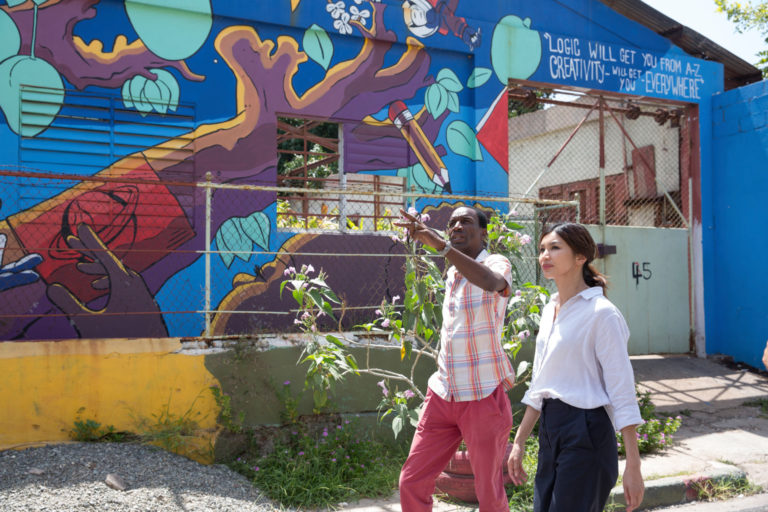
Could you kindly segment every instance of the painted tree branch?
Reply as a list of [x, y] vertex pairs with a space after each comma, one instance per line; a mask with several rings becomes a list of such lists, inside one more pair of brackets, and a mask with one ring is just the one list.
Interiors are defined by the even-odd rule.
[[[103, 52], [103, 42], [95, 40], [87, 44], [80, 38], [74, 35], [74, 29], [78, 22], [96, 17], [95, 5], [101, 0], [69, 0], [65, 2], [47, 3], [38, 10], [38, 27], [46, 27], [37, 31], [34, 54], [50, 63], [76, 88], [81, 90], [90, 85], [111, 88], [120, 87], [127, 80], [139, 74], [153, 80], [157, 77], [148, 70], [155, 68], [175, 68], [188, 80], [201, 81], [205, 78], [192, 72], [183, 61], [169, 61], [156, 56], [148, 50], [140, 40], [128, 44], [124, 35], [118, 35], [110, 52]], [[34, 20], [32, 1], [12, 9], [6, 6], [0, 7], [8, 13], [18, 27], [21, 37], [21, 54], [30, 54]]]

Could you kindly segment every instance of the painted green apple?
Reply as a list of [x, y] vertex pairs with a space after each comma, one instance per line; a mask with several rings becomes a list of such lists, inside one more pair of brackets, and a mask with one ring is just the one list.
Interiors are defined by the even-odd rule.
[[522, 19], [513, 15], [508, 15], [501, 19], [495, 28], [492, 38], [491, 52], [492, 64], [498, 78], [506, 86], [509, 79], [526, 79], [532, 75], [538, 67], [542, 56], [542, 48], [541, 39], [538, 31], [530, 29], [531, 22], [530, 18]]
[[[24, 55], [18, 55], [7, 59], [0, 63], [0, 108], [4, 113], [9, 126], [14, 132], [26, 137], [33, 137], [46, 129], [54, 120], [62, 105], [64, 96], [63, 83], [59, 74], [54, 67], [43, 59]], [[22, 130], [21, 115], [22, 86], [30, 86], [23, 91], [24, 99], [27, 104], [24, 113], [24, 122]]]
[[19, 53], [21, 39], [18, 29], [10, 16], [5, 12], [0, 10], [0, 62]]
[[126, 12], [135, 31], [150, 51], [161, 58], [169, 60], [180, 60], [190, 57], [201, 47], [209, 35], [212, 25], [212, 12], [210, 0], [125, 0]]

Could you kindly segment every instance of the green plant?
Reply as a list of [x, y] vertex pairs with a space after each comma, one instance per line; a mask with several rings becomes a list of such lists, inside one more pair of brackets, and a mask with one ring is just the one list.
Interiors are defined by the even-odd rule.
[[390, 494], [396, 486], [397, 478], [406, 454], [402, 449], [389, 447], [366, 436], [347, 419], [328, 426], [321, 431], [313, 434], [300, 425], [292, 426], [287, 439], [276, 442], [272, 453], [265, 456], [245, 454], [229, 464], [231, 468], [245, 475], [252, 480], [257, 487], [273, 500], [279, 501], [282, 505], [301, 509], [334, 507], [339, 502]]
[[281, 297], [286, 286], [290, 289], [292, 296], [297, 303], [301, 314], [294, 322], [311, 338], [305, 346], [300, 357], [300, 363], [309, 363], [304, 387], [313, 389], [314, 410], [317, 414], [329, 407], [329, 398], [338, 382], [342, 381], [347, 373], [357, 372], [357, 364], [354, 357], [346, 351], [342, 342], [334, 336], [329, 334], [322, 339], [318, 334], [317, 324], [319, 318], [325, 316], [334, 319], [333, 304], [340, 305], [341, 302], [325, 281], [327, 275], [321, 270], [316, 278], [311, 276], [316, 270], [310, 265], [303, 265], [300, 270], [290, 267], [283, 273], [289, 278], [281, 283], [280, 290]]
[[729, 477], [721, 479], [712, 479], [704, 477], [692, 480], [686, 482], [687, 487], [694, 491], [698, 500], [713, 501], [727, 499], [735, 496], [755, 494], [762, 491], [761, 487], [750, 483], [746, 477], [740, 476], [736, 477]]
[[[435, 260], [436, 250], [400, 239], [408, 250], [405, 262], [405, 290], [402, 304], [398, 304], [399, 295], [382, 301], [374, 319], [359, 326], [372, 336], [359, 337], [348, 335], [321, 337], [318, 333], [318, 320], [325, 316], [334, 320], [332, 303], [344, 307], [325, 281], [325, 274], [321, 271], [318, 278], [310, 277], [314, 270], [310, 264], [298, 270], [290, 266], [285, 273], [286, 279], [281, 285], [281, 293], [288, 286], [298, 306], [297, 318], [293, 321], [311, 338], [302, 354], [301, 363], [309, 363], [305, 387], [313, 389], [316, 411], [325, 408], [335, 385], [349, 374], [368, 374], [384, 380], [379, 382], [386, 395], [379, 405], [382, 419], [391, 417], [393, 433], [397, 436], [407, 423], [417, 424], [416, 411], [425, 395], [414, 382], [415, 370], [423, 358], [437, 360], [442, 316], [441, 307], [445, 293], [443, 272]], [[524, 342], [531, 340], [539, 325], [541, 308], [548, 298], [547, 289], [528, 283], [520, 283], [517, 265], [522, 257], [521, 246], [531, 242], [531, 237], [520, 233], [521, 226], [508, 215], [492, 215], [488, 227], [489, 250], [507, 256], [512, 264], [513, 284], [516, 290], [508, 304], [506, 325], [503, 331], [503, 345], [513, 363], [517, 363], [517, 382], [522, 382], [528, 377], [529, 361], [517, 361], [518, 353]], [[400, 370], [389, 370], [370, 365], [372, 349], [397, 349], [405, 366]], [[349, 347], [366, 348], [365, 363], [359, 365], [349, 352]], [[390, 393], [393, 381], [403, 386]], [[427, 214], [419, 216], [423, 222], [428, 222]], [[375, 342], [385, 336], [388, 343]], [[343, 332], [340, 321], [337, 330]]]
[[81, 420], [80, 416], [86, 408], [82, 407], [77, 412], [77, 417], [74, 423], [73, 429], [69, 432], [69, 436], [75, 441], [82, 442], [122, 442], [130, 440], [137, 436], [129, 432], [120, 431], [116, 431], [114, 425], [108, 425], [102, 428], [102, 424], [92, 419]]
[[768, 398], [764, 397], [754, 400], [748, 401], [743, 403], [744, 406], [759, 407], [760, 409], [760, 417], [768, 417]]
[[[661, 418], [658, 418], [655, 410], [655, 406], [651, 401], [650, 396], [650, 392], [641, 392], [636, 389], [636, 394], [641, 415], [643, 421], [637, 428], [637, 440], [640, 453], [648, 453], [663, 450], [670, 446], [672, 443], [673, 434], [680, 428], [682, 421], [681, 416]], [[622, 434], [616, 433], [619, 454], [625, 455], [625, 448]]]
[[218, 386], [211, 386], [210, 389], [217, 405], [220, 409], [219, 420], [220, 424], [227, 430], [234, 433], [240, 433], [244, 430], [243, 425], [245, 413], [241, 410], [236, 421], [233, 418], [231, 406], [231, 397], [223, 392]]
[[183, 414], [178, 415], [170, 411], [170, 397], [158, 414], [152, 414], [152, 420], [144, 418], [138, 421], [139, 434], [143, 442], [155, 445], [173, 453], [182, 454], [187, 454], [200, 451], [194, 448], [197, 438], [195, 434], [199, 427], [196, 418], [202, 414], [193, 410], [197, 397]]
[[283, 383], [281, 388], [277, 388], [273, 383], [273, 386], [279, 399], [283, 405], [283, 409], [280, 414], [280, 417], [283, 424], [292, 424], [297, 423], [299, 418], [298, 407], [298, 397], [291, 390], [291, 382], [287, 380], [283, 382]]
[[73, 440], [81, 442], [122, 442], [134, 437], [131, 433], [118, 431], [111, 425], [102, 428], [101, 423], [95, 421], [90, 419], [84, 421], [76, 420], [74, 423], [74, 427], [70, 432], [70, 436]]

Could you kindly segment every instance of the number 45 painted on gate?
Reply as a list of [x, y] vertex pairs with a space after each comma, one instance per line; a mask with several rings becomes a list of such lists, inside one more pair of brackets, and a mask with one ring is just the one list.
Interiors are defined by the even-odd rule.
[[636, 281], [636, 288], [639, 284], [639, 280], [641, 279], [648, 280], [652, 277], [652, 272], [650, 268], [650, 262], [643, 262], [642, 264], [638, 262], [632, 262], [632, 276]]

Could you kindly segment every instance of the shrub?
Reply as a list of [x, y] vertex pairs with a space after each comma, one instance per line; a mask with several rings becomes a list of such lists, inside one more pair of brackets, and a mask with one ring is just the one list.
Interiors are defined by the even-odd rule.
[[251, 478], [255, 485], [270, 498], [279, 502], [284, 506], [303, 508], [325, 508], [346, 501], [389, 494], [396, 486], [401, 466], [405, 459], [406, 454], [402, 449], [390, 447], [365, 436], [347, 420], [327, 427], [315, 434], [308, 432], [306, 425], [298, 424], [292, 426], [285, 439], [276, 442], [272, 453], [261, 457], [246, 455], [229, 464], [231, 468]]
[[[650, 392], [641, 392], [636, 389], [636, 393], [643, 423], [637, 427], [637, 436], [639, 453], [649, 453], [666, 449], [672, 442], [673, 434], [680, 428], [682, 421], [681, 416], [661, 418], [657, 417], [655, 410], [655, 406], [650, 399]], [[621, 434], [617, 433], [617, 440], [618, 450], [620, 455], [625, 455], [625, 448], [623, 438]]]

